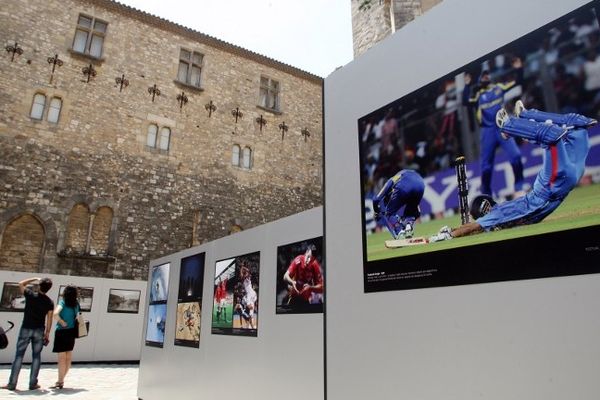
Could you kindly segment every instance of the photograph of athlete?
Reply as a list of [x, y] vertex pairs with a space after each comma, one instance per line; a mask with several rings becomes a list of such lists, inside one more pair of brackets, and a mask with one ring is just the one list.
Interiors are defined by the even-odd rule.
[[313, 247], [309, 246], [304, 253], [294, 258], [290, 264], [283, 278], [288, 284], [288, 295], [287, 304], [293, 306], [299, 304], [317, 304], [322, 302], [323, 282], [320, 265], [312, 253]]
[[590, 146], [587, 129], [596, 124], [597, 120], [573, 113], [559, 114], [526, 109], [521, 101], [517, 101], [514, 116], [510, 116], [504, 108], [498, 111], [495, 120], [504, 137], [514, 137], [523, 139], [541, 146], [544, 151], [543, 164], [535, 179], [532, 190], [522, 197], [489, 207], [477, 220], [454, 229], [445, 226], [435, 235], [430, 238], [430, 242], [437, 242], [474, 234], [521, 225], [539, 223], [556, 209], [579, 182], [584, 172], [586, 159]]
[[201, 310], [201, 306], [199, 302], [190, 302], [188, 303], [181, 303], [177, 304], [176, 324], [175, 343], [177, 345], [181, 345], [191, 347], [198, 347], [200, 338]]
[[388, 180], [376, 196], [373, 197], [373, 207], [375, 214], [375, 219], [383, 222], [394, 239], [413, 237], [415, 223], [420, 215], [419, 205], [423, 197], [425, 186], [423, 179], [418, 172], [411, 170], [401, 170]]
[[493, 195], [491, 184], [495, 157], [497, 148], [501, 147], [508, 155], [514, 175], [514, 182], [515, 198], [522, 194], [524, 178], [523, 173], [523, 165], [521, 159], [521, 153], [514, 138], [505, 140], [501, 137], [499, 129], [495, 122], [496, 114], [504, 106], [506, 93], [522, 81], [523, 67], [520, 58], [515, 58], [512, 63], [517, 75], [517, 79], [502, 83], [492, 83], [490, 71], [485, 68], [480, 75], [477, 87], [474, 91], [471, 82], [472, 78], [470, 74], [464, 74], [465, 86], [463, 92], [463, 104], [474, 106], [480, 126], [481, 194]]
[[216, 308], [216, 317], [217, 321], [227, 321], [226, 309], [227, 289], [226, 290], [227, 284], [227, 279], [219, 278], [219, 281], [215, 288], [214, 301], [214, 305]]
[[252, 279], [252, 275], [250, 269], [245, 261], [242, 261], [239, 273], [240, 274], [239, 278], [242, 283], [244, 294], [241, 301], [242, 311], [242, 316], [246, 324], [242, 325], [242, 328], [247, 329], [256, 329], [255, 318], [254, 314], [256, 307], [256, 302], [258, 298], [257, 294], [253, 286]]
[[251, 336], [256, 336], [258, 327], [258, 303], [259, 281], [259, 270], [260, 252], [245, 255], [217, 261], [215, 267], [214, 292], [211, 333], [216, 334], [221, 334]]
[[276, 314], [298, 313], [323, 313], [324, 272], [323, 255], [323, 237], [317, 237], [279, 246], [277, 249]]

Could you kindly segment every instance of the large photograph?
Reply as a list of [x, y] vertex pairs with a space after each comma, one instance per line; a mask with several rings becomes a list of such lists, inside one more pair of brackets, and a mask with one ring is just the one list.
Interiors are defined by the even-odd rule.
[[214, 296], [212, 318], [212, 333], [243, 336], [257, 336], [258, 328], [258, 308], [260, 252], [253, 253], [218, 261], [215, 266], [214, 291]]
[[107, 311], [109, 313], [138, 313], [141, 294], [141, 290], [131, 290], [113, 289], [109, 289], [109, 297]]
[[600, 272], [600, 126], [596, 123], [600, 115], [600, 31], [598, 19], [598, 2], [592, 2], [514, 41], [359, 119], [358, 129], [361, 163], [362, 225], [365, 292], [395, 290]]
[[2, 293], [0, 300], [0, 311], [11, 312], [20, 312], [24, 311], [25, 305], [25, 298], [23, 294], [21, 294], [18, 283], [14, 282], [4, 282], [3, 286]]
[[277, 273], [276, 314], [284, 314], [323, 313], [323, 294], [324, 284], [323, 271], [324, 267], [322, 254], [323, 242], [322, 237], [319, 237], [277, 247]]
[[201, 253], [189, 257], [183, 258], [181, 262], [179, 282], [177, 311], [176, 320], [175, 345], [194, 347], [199, 348], [201, 321], [201, 309], [203, 290], [204, 267], [205, 259], [205, 253]]

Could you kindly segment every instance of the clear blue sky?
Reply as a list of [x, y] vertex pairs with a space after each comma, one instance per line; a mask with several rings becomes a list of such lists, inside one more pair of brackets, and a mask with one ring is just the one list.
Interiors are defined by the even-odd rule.
[[131, 6], [274, 59], [322, 77], [326, 77], [338, 67], [347, 64], [353, 58], [351, 18], [351, 0], [153, 0], [120, 0], [121, 3]]

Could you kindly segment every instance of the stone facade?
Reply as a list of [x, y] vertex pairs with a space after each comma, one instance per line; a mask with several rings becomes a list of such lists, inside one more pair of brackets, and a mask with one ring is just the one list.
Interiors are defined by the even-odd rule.
[[363, 0], [350, 0], [352, 4], [352, 13], [354, 57], [357, 57], [377, 43], [404, 26], [418, 16], [427, 11], [443, 0], [372, 0], [368, 9], [360, 10], [359, 7]]
[[[5, 46], [17, 43], [24, 53], [11, 59], [11, 52], [0, 57], [0, 263], [0, 269], [146, 280], [149, 260], [200, 243], [322, 205], [322, 78], [109, 0], [5, 0], [0, 18], [0, 37], [5, 38]], [[73, 52], [75, 30], [81, 15], [107, 23], [101, 58]], [[177, 81], [181, 49], [202, 53], [200, 88]], [[279, 110], [259, 106], [261, 77], [278, 82]], [[168, 151], [148, 144], [151, 126], [171, 131]], [[232, 165], [233, 146], [251, 155], [249, 164]], [[58, 123], [51, 122], [51, 106], [61, 102]], [[53, 72], [48, 59], [56, 54], [64, 63]], [[88, 80], [81, 70], [92, 65], [97, 74]], [[121, 88], [114, 79], [124, 75], [130, 85]], [[161, 91], [153, 100], [147, 88], [155, 86]], [[235, 108], [243, 113], [237, 122], [231, 111]], [[46, 103], [41, 106], [34, 99], [45, 97]], [[36, 108], [42, 110], [41, 118], [34, 118]], [[278, 128], [283, 123], [289, 128], [285, 133]], [[187, 104], [177, 100], [184, 93]], [[212, 100], [215, 110], [206, 109]], [[267, 125], [256, 123], [261, 116]]]

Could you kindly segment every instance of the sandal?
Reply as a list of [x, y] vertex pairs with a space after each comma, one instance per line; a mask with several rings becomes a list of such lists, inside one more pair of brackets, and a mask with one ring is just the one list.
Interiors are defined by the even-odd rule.
[[57, 382], [52, 386], [50, 386], [50, 389], [62, 389], [64, 384], [64, 382]]

